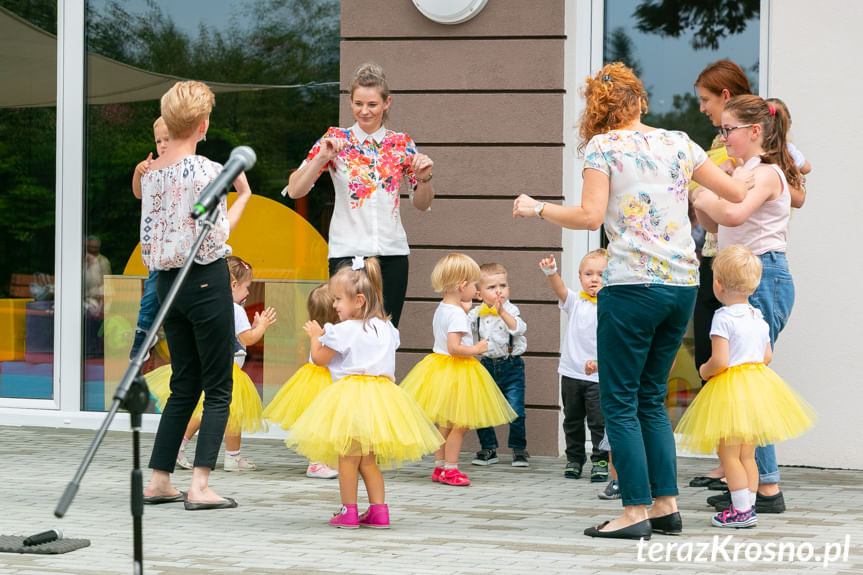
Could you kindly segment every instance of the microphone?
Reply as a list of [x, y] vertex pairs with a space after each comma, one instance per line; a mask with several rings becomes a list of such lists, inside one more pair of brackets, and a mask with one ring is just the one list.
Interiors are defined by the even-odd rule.
[[57, 540], [62, 539], [63, 535], [62, 531], [59, 529], [52, 529], [27, 537], [23, 542], [23, 546], [33, 546], [51, 542]]
[[224, 165], [222, 170], [217, 176], [203, 191], [200, 195], [190, 214], [193, 219], [197, 219], [214, 209], [225, 190], [231, 186], [241, 172], [252, 169], [256, 162], [256, 155], [252, 148], [245, 146], [240, 146], [233, 149], [228, 160]]

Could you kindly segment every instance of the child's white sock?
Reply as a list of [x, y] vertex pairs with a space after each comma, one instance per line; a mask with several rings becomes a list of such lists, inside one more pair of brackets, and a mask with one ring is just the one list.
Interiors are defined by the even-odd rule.
[[455, 464], [445, 463], [444, 468], [445, 469], [447, 470], [452, 469], [458, 469], [458, 465], [457, 463]]
[[435, 467], [437, 467], [441, 468], [445, 466], [445, 461], [443, 460], [435, 460]]
[[749, 492], [750, 496], [750, 505], [754, 506], [756, 502], [757, 495], [757, 491], [751, 491]]
[[233, 451], [225, 449], [227, 450], [225, 451], [226, 455], [234, 457], [239, 455], [240, 454], [240, 450]]
[[752, 503], [750, 501], [750, 492], [747, 487], [743, 489], [735, 490], [730, 492], [732, 504], [735, 510], [739, 512], [747, 511], [752, 507]]

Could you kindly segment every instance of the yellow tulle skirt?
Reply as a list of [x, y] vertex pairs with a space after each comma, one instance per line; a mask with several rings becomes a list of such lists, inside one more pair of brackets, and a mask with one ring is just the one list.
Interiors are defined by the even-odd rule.
[[337, 381], [323, 390], [296, 421], [285, 444], [310, 460], [336, 467], [340, 456], [356, 456], [374, 453], [377, 464], [384, 469], [399, 467], [405, 463], [420, 460], [422, 456], [433, 452], [445, 441], [417, 403], [401, 388], [384, 377], [351, 375]]
[[295, 372], [283, 385], [264, 410], [263, 417], [273, 423], [278, 424], [284, 429], [290, 429], [321, 391], [332, 385], [333, 381], [327, 367], [318, 366], [312, 363], [306, 363]]
[[[226, 433], [234, 435], [244, 432], [251, 433], [267, 430], [267, 426], [262, 417], [263, 407], [261, 399], [250, 377], [237, 365], [233, 364], [232, 379], [233, 377], [232, 397], [228, 421], [226, 427]], [[147, 373], [144, 377], [159, 410], [163, 411], [170, 394], [170, 379], [172, 373], [170, 363]], [[190, 419], [200, 422], [203, 411], [204, 394], [202, 393], [198, 403]]]
[[678, 436], [678, 446], [692, 453], [713, 453], [721, 439], [728, 444], [754, 444], [762, 446], [788, 440], [801, 434], [813, 425], [816, 415], [811, 406], [803, 399], [772, 370], [763, 363], [748, 363], [729, 368], [709, 380], [686, 410], [675, 431]]
[[496, 426], [513, 421], [518, 416], [508, 403], [491, 376], [478, 360], [472, 357], [461, 357], [432, 353], [420, 361], [403, 379], [401, 387], [410, 394], [434, 422], [443, 427], [465, 427], [473, 429]]

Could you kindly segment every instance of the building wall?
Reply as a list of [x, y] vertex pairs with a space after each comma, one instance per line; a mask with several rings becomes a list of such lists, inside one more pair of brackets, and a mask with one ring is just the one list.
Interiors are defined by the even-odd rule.
[[855, 304], [863, 278], [863, 267], [852, 243], [858, 233], [863, 204], [859, 180], [859, 132], [863, 117], [858, 97], [863, 87], [856, 62], [863, 19], [863, 4], [855, 0], [832, 0], [827, 15], [813, 20], [803, 15], [812, 14], [812, 4], [806, 0], [786, 0], [770, 2], [769, 95], [784, 99], [793, 116], [792, 138], [814, 167], [808, 179], [806, 205], [793, 213], [790, 229], [789, 259], [796, 289], [796, 303], [788, 325], [777, 342], [774, 369], [815, 406], [820, 416], [813, 431], [777, 447], [779, 463], [863, 469], [863, 451], [859, 447], [859, 439], [863, 434], [863, 389], [859, 370], [863, 335], [863, 308]]
[[[401, 321], [402, 348], [397, 359], [399, 378], [432, 349], [431, 318], [440, 296], [432, 291], [429, 278], [434, 262], [450, 251], [463, 251], [481, 263], [496, 261], [508, 267], [512, 296], [528, 326], [528, 352], [525, 356], [528, 445], [532, 453], [558, 455], [559, 391], [556, 369], [561, 316], [543, 275], [537, 272], [537, 262], [550, 252], [560, 253], [563, 237], [559, 228], [511, 219], [512, 199], [521, 192], [560, 202], [562, 198], [564, 107], [564, 0], [493, 0], [476, 18], [459, 25], [440, 25], [426, 19], [409, 1], [371, 0], [342, 0], [341, 84], [345, 92], [357, 65], [372, 59], [385, 68], [393, 99], [388, 127], [411, 134], [421, 150], [435, 160], [434, 179], [436, 198], [430, 212], [422, 213], [403, 203], [402, 216], [412, 250], [408, 295]], [[346, 93], [342, 99], [340, 123], [348, 127], [352, 120]], [[465, 449], [476, 447], [475, 434], [469, 434]], [[506, 446], [506, 431], [497, 437], [502, 446]]]

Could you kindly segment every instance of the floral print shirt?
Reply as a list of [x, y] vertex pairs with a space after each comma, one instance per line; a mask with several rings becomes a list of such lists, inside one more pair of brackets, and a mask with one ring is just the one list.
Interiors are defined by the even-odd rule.
[[[407, 178], [411, 188], [411, 198], [416, 185], [416, 178], [410, 167], [411, 156], [417, 153], [416, 145], [407, 134], [395, 132], [382, 127], [372, 134], [367, 134], [356, 125], [348, 129], [332, 127], [321, 138], [339, 138], [348, 140], [349, 144], [337, 157], [326, 165], [335, 187], [335, 204], [330, 226], [328, 249], [330, 258], [357, 256], [407, 255], [410, 251], [400, 217], [400, 191], [403, 179]], [[313, 159], [320, 151], [321, 140], [317, 141], [309, 153], [303, 165]]]
[[617, 130], [594, 136], [586, 146], [584, 169], [597, 169], [609, 177], [609, 195], [604, 222], [605, 233], [608, 239], [608, 265], [603, 275], [604, 285], [627, 284], [659, 284], [693, 286], [698, 285], [698, 264], [688, 216], [688, 188], [692, 174], [707, 158], [705, 152], [684, 133], [659, 129], [644, 133], [628, 130]]
[[[207, 230], [203, 227], [204, 217], [194, 221], [190, 215], [193, 207], [202, 192], [222, 170], [222, 166], [202, 156], [194, 155], [159, 170], [150, 171], [142, 177], [142, 206], [140, 236], [143, 263], [150, 270], [167, 270], [181, 267], [200, 233]], [[205, 265], [231, 254], [231, 248], [226, 244], [230, 231], [227, 215], [227, 200], [222, 196], [214, 228], [207, 236], [194, 259], [196, 263]]]

